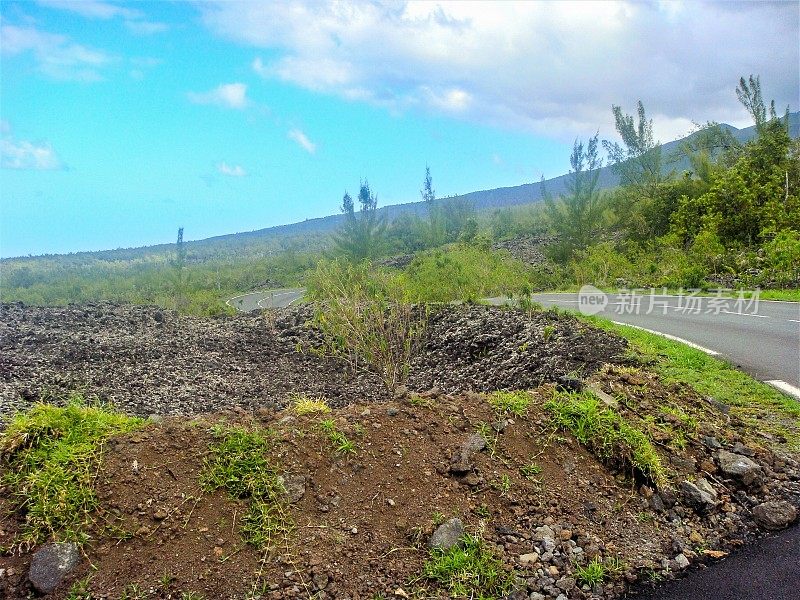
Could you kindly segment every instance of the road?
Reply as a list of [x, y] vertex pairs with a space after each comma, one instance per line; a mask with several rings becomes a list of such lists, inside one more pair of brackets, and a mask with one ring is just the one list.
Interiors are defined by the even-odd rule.
[[800, 526], [795, 526], [779, 535], [767, 538], [746, 546], [719, 563], [702, 570], [690, 571], [685, 578], [660, 585], [654, 590], [631, 596], [629, 600], [794, 600], [799, 597], [798, 586], [800, 582]]
[[[717, 355], [759, 379], [767, 382], [800, 399], [800, 303], [792, 302], [764, 301], [754, 302], [712, 297], [654, 295], [644, 294], [640, 296], [617, 294], [607, 296], [607, 304], [595, 314], [616, 322], [632, 325], [677, 338], [713, 355]], [[532, 298], [543, 305], [577, 310], [583, 305], [583, 311], [600, 308], [602, 304], [588, 304], [586, 295], [568, 294], [536, 294]]]
[[285, 288], [272, 290], [258, 291], [240, 295], [229, 299], [226, 303], [230, 306], [241, 312], [249, 312], [262, 309], [275, 308], [284, 308], [294, 303], [302, 298], [305, 292], [304, 288]]

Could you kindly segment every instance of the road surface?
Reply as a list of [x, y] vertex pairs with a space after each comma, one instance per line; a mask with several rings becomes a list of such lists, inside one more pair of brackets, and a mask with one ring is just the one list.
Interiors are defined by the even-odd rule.
[[745, 546], [734, 554], [709, 568], [689, 572], [685, 578], [660, 585], [656, 589], [628, 597], [632, 600], [796, 600], [800, 595], [800, 526], [795, 526], [777, 536], [766, 538]]
[[[642, 294], [638, 297], [622, 294], [610, 294], [606, 305], [595, 314], [619, 323], [629, 324], [671, 336], [726, 360], [760, 380], [767, 382], [800, 399], [800, 303], [771, 301], [750, 302], [730, 298], [674, 296]], [[543, 305], [576, 310], [583, 306], [584, 311], [591, 306], [583, 295], [583, 305], [578, 294], [536, 294], [532, 298]], [[601, 304], [593, 304], [594, 308], [600, 308]]]
[[305, 293], [305, 289], [301, 288], [286, 288], [280, 289], [252, 292], [233, 297], [225, 303], [237, 310], [243, 312], [248, 312], [262, 309], [275, 308], [284, 308], [300, 300]]

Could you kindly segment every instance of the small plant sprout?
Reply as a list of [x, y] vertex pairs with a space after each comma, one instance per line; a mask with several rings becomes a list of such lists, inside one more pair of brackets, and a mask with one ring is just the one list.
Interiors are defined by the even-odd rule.
[[525, 478], [533, 480], [542, 472], [541, 467], [537, 464], [532, 462], [525, 465], [520, 468], [520, 472]]
[[325, 432], [335, 451], [340, 454], [347, 454], [356, 452], [355, 444], [345, 436], [346, 435], [337, 429], [335, 421], [332, 419], [325, 419], [320, 422], [321, 429]]
[[322, 414], [329, 413], [331, 409], [326, 400], [320, 396], [318, 398], [307, 396], [303, 394], [296, 394], [291, 397], [293, 412], [299, 416], [318, 413]]
[[598, 558], [594, 558], [586, 566], [576, 565], [575, 572], [576, 579], [582, 584], [593, 586], [597, 584], [601, 584], [607, 576], [605, 564]]

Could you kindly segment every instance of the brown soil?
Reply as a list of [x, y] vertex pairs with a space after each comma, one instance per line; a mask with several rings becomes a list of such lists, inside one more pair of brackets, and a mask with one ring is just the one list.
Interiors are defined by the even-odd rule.
[[[534, 390], [535, 401], [524, 418], [501, 419], [480, 394], [407, 399], [379, 406], [354, 404], [332, 412], [340, 430], [357, 443], [357, 453], [339, 457], [319, 429], [320, 415], [296, 416], [289, 411], [262, 410], [252, 415], [240, 410], [191, 420], [171, 418], [109, 442], [97, 484], [105, 521], [114, 524], [117, 534], [97, 531], [85, 549], [87, 560], [71, 581], [91, 573], [90, 589], [96, 598], [120, 598], [138, 588], [149, 598], [176, 598], [189, 591], [211, 598], [244, 598], [254, 590], [266, 598], [306, 598], [324, 589], [318, 598], [371, 598], [380, 593], [393, 598], [399, 589], [408, 594], [426, 585], [424, 581], [413, 583], [428, 556], [425, 544], [437, 518], [462, 517], [469, 531], [481, 532], [509, 569], [516, 569], [524, 594], [541, 589], [543, 568], [553, 568], [551, 582], [571, 574], [582, 556], [620, 557], [626, 571], [595, 594], [616, 597], [632, 582], [658, 572], [679, 552], [699, 562], [712, 550], [724, 550], [746, 538], [753, 527], [747, 503], [798, 494], [798, 466], [756, 446], [751, 451], [770, 476], [763, 488], [743, 490], [719, 476], [709, 449], [694, 440], [683, 450], [659, 449], [670, 470], [672, 482], [659, 492], [668, 507], [655, 510], [651, 500], [654, 490], [606, 467], [568, 435], [551, 428], [542, 405], [553, 394], [551, 385]], [[236, 528], [246, 502], [230, 500], [221, 491], [204, 495], [197, 482], [211, 440], [210, 425], [221, 420], [251, 427], [272, 427], [279, 440], [270, 458], [288, 474], [305, 476], [305, 494], [289, 511], [297, 527], [290, 539], [265, 558], [243, 543]], [[701, 400], [683, 390], [665, 388], [645, 373], [610, 368], [597, 375], [593, 384], [626, 397], [705, 411]], [[481, 424], [502, 423], [494, 453], [488, 448], [474, 456], [474, 469], [464, 477], [448, 472], [452, 454]], [[687, 477], [708, 476], [720, 495], [720, 509], [711, 515], [697, 515], [669, 490]], [[0, 558], [0, 567], [15, 573], [0, 580], [7, 598], [27, 598], [25, 575], [31, 554]], [[520, 556], [542, 549], [534, 528], [549, 524], [562, 556], [521, 564]], [[729, 425], [708, 412], [699, 429], [704, 436], [727, 430], [729, 447], [740, 441]], [[1, 545], [10, 543], [18, 515], [3, 524]], [[533, 480], [525, 478], [519, 469], [534, 461], [542, 470]], [[588, 598], [591, 594], [575, 586], [568, 591], [568, 598]], [[52, 597], [65, 598], [67, 585]], [[511, 484], [503, 492], [503, 477]]]

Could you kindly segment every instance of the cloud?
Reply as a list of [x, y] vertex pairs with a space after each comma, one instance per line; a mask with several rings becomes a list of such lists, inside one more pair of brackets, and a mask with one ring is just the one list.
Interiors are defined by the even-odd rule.
[[780, 106], [796, 102], [800, 78], [797, 69], [785, 67], [800, 63], [798, 12], [795, 3], [557, 2], [426, 2], [386, 3], [347, 2], [325, 3], [297, 0], [289, 5], [279, 2], [206, 2], [199, 5], [203, 22], [215, 35], [264, 51], [251, 64], [257, 74], [317, 92], [385, 107], [392, 111], [419, 110], [516, 130], [520, 129], [568, 139], [574, 135], [613, 134], [612, 104], [620, 104], [630, 113], [641, 98], [663, 139], [683, 133], [687, 122], [713, 119], [741, 126], [750, 124], [733, 91], [740, 75], [761, 74], [765, 95], [776, 99]]
[[49, 143], [41, 142], [36, 143], [23, 140], [15, 140], [12, 135], [10, 124], [6, 121], [2, 121], [0, 128], [3, 136], [0, 140], [0, 168], [15, 170], [58, 170], [63, 169], [64, 165]]
[[287, 135], [288, 138], [294, 141], [302, 148], [310, 154], [314, 154], [316, 151], [316, 144], [310, 140], [304, 132], [296, 128], [290, 130]]
[[132, 21], [128, 20], [125, 24], [130, 32], [142, 36], [151, 35], [168, 31], [170, 27], [167, 23], [154, 21]]
[[102, 79], [101, 69], [113, 61], [112, 57], [105, 53], [73, 42], [67, 36], [45, 32], [32, 27], [20, 27], [4, 24], [0, 29], [0, 35], [3, 39], [2, 54], [11, 57], [31, 53], [36, 62], [38, 70], [46, 76], [59, 80], [96, 81]]
[[224, 162], [222, 162], [217, 165], [217, 169], [219, 173], [227, 176], [236, 177], [244, 177], [247, 173], [245, 169], [242, 166], [238, 165], [231, 166]]
[[242, 83], [231, 83], [229, 84], [223, 84], [212, 90], [200, 93], [190, 92], [187, 94], [190, 101], [197, 104], [212, 104], [234, 109], [244, 109], [249, 105], [249, 101], [246, 96], [247, 89], [247, 85]]

